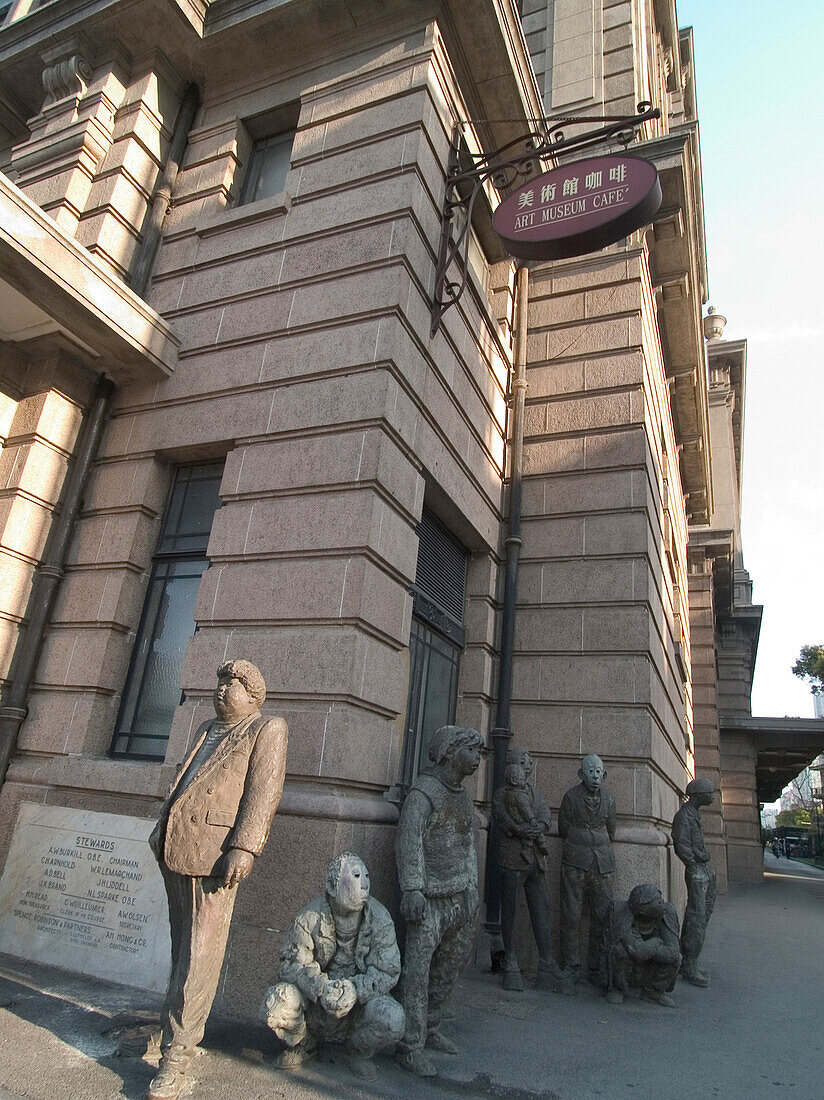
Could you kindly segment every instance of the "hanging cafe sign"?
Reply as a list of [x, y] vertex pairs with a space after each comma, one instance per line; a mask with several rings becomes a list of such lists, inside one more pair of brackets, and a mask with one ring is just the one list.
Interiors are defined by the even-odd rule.
[[578, 161], [542, 174], [517, 187], [497, 208], [493, 215], [493, 225], [507, 251], [515, 257], [527, 259], [562, 259], [597, 251], [624, 238], [633, 231], [649, 223], [661, 204], [662, 193], [657, 171], [650, 162], [635, 156], [607, 155]]
[[[516, 258], [555, 260], [592, 253], [620, 240], [651, 221], [663, 199], [656, 168], [642, 157], [612, 154], [575, 161], [538, 175], [534, 174], [546, 163], [613, 139], [626, 146], [645, 122], [660, 118], [660, 111], [644, 101], [633, 116], [568, 117], [545, 124], [490, 153], [470, 153], [463, 142], [460, 123], [453, 130], [441, 218], [441, 237], [435, 276], [430, 336], [435, 336], [444, 313], [459, 301], [467, 285], [469, 241], [475, 203], [488, 182], [507, 196], [493, 213], [492, 223], [506, 250]], [[577, 132], [567, 138], [562, 130], [574, 123]]]

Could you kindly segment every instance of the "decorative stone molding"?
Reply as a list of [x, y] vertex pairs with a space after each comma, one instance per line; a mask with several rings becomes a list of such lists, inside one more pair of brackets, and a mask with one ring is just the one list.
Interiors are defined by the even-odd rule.
[[92, 77], [92, 69], [88, 62], [79, 54], [75, 54], [70, 57], [44, 69], [42, 76], [43, 87], [46, 94], [44, 107], [68, 97], [82, 95]]

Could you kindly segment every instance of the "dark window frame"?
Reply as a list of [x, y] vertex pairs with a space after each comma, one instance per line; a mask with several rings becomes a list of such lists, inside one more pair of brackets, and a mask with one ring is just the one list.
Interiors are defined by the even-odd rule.
[[[463, 629], [466, 597], [466, 584], [470, 552], [432, 512], [425, 508], [417, 529], [420, 541], [415, 583], [410, 590], [413, 600], [413, 615], [409, 647], [410, 656], [409, 683], [398, 783], [395, 789], [401, 800], [419, 772], [428, 764], [427, 752], [429, 739], [435, 728], [425, 728], [426, 715], [420, 710], [433, 700], [428, 694], [429, 676], [435, 659], [440, 661], [442, 673], [450, 668], [448, 689], [441, 701], [445, 721], [437, 725], [454, 723], [457, 706], [460, 663], [465, 641]], [[439, 560], [445, 567], [438, 569]], [[461, 578], [461, 558], [464, 572]]]
[[[158, 631], [165, 624], [161, 616], [170, 581], [199, 580], [210, 566], [206, 551], [215, 515], [220, 506], [219, 488], [225, 463], [212, 461], [178, 466], [174, 472], [152, 563], [144, 602], [125, 681], [109, 754], [112, 758], [161, 762], [165, 759], [171, 725], [165, 736], [136, 729], [152, 673], [151, 660]], [[185, 514], [186, 496], [195, 483], [211, 482], [218, 490], [216, 507], [209, 515], [208, 525], [202, 522], [199, 530], [184, 530], [179, 525]], [[163, 753], [149, 753], [132, 749], [131, 744], [155, 740]], [[186, 639], [186, 645], [197, 628], [192, 600], [192, 628]], [[205, 511], [199, 518], [206, 519]]]
[[[294, 142], [295, 129], [288, 129], [255, 140], [251, 148], [244, 178], [237, 204], [238, 207], [275, 198], [284, 191], [286, 179], [291, 168], [291, 155]], [[266, 169], [267, 155], [270, 151], [288, 145], [288, 160], [282, 175], [281, 186], [275, 189], [268, 190], [262, 195], [254, 194]], [[279, 171], [285, 167], [280, 164]]]

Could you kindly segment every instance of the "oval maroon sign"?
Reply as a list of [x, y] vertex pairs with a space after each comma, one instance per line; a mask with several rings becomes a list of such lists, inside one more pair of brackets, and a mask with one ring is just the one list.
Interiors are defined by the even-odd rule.
[[493, 214], [493, 225], [508, 251], [514, 256], [527, 259], [560, 259], [594, 252], [625, 237], [650, 221], [663, 200], [657, 169], [647, 160], [633, 156], [608, 155], [570, 163], [536, 177], [520, 186], [499, 205]]

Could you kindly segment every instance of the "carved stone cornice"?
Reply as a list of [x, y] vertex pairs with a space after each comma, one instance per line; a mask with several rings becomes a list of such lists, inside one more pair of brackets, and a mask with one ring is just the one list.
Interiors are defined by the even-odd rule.
[[77, 53], [46, 68], [42, 72], [42, 82], [45, 93], [44, 107], [69, 97], [78, 97], [84, 94], [93, 72], [89, 63], [81, 54]]
[[88, 41], [81, 33], [63, 36], [56, 40], [55, 44], [41, 51], [40, 56], [45, 67], [41, 75], [41, 82], [46, 96], [43, 108], [63, 99], [82, 95], [91, 79], [93, 71], [88, 59], [92, 54]]

